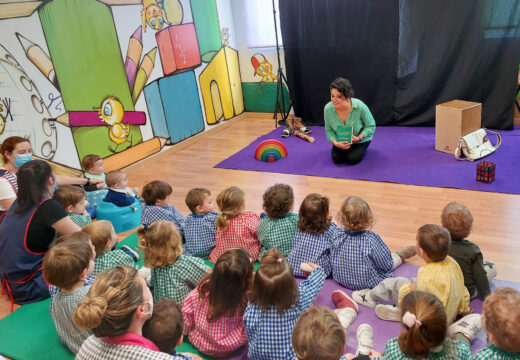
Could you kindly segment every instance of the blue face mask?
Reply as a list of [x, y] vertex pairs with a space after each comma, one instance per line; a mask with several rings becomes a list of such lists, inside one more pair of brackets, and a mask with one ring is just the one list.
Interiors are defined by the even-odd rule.
[[29, 154], [17, 154], [16, 156], [16, 160], [14, 163], [15, 166], [19, 168], [20, 167], [26, 163], [32, 160], [32, 153], [27, 153]]

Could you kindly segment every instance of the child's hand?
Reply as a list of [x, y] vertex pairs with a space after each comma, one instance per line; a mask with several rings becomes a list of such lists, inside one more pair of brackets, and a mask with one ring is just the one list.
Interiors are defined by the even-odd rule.
[[369, 355], [369, 356], [371, 359], [376, 358], [383, 358], [383, 355], [380, 353], [374, 350], [370, 350]]
[[213, 270], [210, 266], [206, 265], [206, 270], [207, 268], [208, 272], [212, 272], [212, 270]]
[[347, 360], [351, 360], [355, 358], [356, 357], [355, 355], [351, 353], [348, 353], [344, 355]]
[[96, 184], [97, 188], [97, 189], [101, 189], [105, 188], [105, 182], [104, 182], [100, 180], [99, 180], [100, 182]]

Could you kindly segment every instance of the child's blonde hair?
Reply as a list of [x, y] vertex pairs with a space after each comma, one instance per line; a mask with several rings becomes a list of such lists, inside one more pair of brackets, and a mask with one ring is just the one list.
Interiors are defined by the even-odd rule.
[[172, 222], [164, 220], [158, 220], [147, 226], [142, 226], [138, 228], [137, 233], [139, 240], [138, 242], [139, 250], [143, 252], [144, 256], [144, 265], [150, 267], [162, 267], [174, 263], [178, 257], [182, 254], [182, 239], [180, 233]]
[[501, 287], [496, 290], [487, 297], [483, 306], [483, 326], [485, 331], [493, 335], [496, 347], [508, 353], [520, 353], [520, 333], [519, 329], [520, 317], [520, 292], [510, 287]]
[[355, 196], [350, 196], [344, 201], [338, 214], [339, 223], [347, 230], [350, 232], [354, 232], [367, 230], [373, 227], [375, 220], [372, 212], [368, 204], [362, 198]]
[[440, 346], [445, 340], [447, 328], [447, 317], [445, 309], [442, 303], [435, 295], [421, 291], [413, 291], [406, 295], [400, 303], [400, 308], [401, 318], [407, 319], [406, 324], [403, 322], [403, 330], [398, 338], [398, 343], [400, 348], [403, 353], [415, 359], [427, 357], [430, 348]]
[[126, 333], [131, 324], [133, 316], [137, 307], [143, 303], [143, 288], [140, 282], [137, 278], [138, 274], [135, 268], [127, 266], [116, 266], [97, 275], [90, 289], [85, 298], [83, 303], [79, 304], [74, 313], [73, 320], [80, 328], [91, 329], [95, 336], [99, 337], [112, 336], [117, 336]]
[[111, 222], [107, 220], [99, 220], [85, 226], [82, 231], [88, 234], [96, 251], [97, 256], [101, 255], [101, 254], [110, 250], [107, 246], [107, 242], [110, 242], [112, 239], [112, 233], [114, 230], [113, 226]]
[[450, 202], [443, 210], [441, 219], [442, 223], [442, 226], [446, 228], [450, 233], [452, 239], [462, 239], [467, 237], [470, 233], [472, 228], [473, 222], [473, 217], [470, 211], [463, 205], [459, 203], [455, 202]]
[[292, 307], [299, 299], [299, 291], [295, 281], [293, 271], [286, 258], [275, 248], [266, 252], [261, 259], [260, 265], [254, 277], [253, 286], [250, 297], [250, 301], [257, 304], [263, 310], [268, 310], [271, 306], [275, 306], [280, 313]]
[[239, 214], [244, 210], [245, 200], [245, 195], [243, 191], [239, 188], [235, 186], [231, 186], [224, 190], [219, 193], [216, 200], [218, 206], [221, 212], [217, 218], [216, 223], [219, 231], [226, 231], [229, 226], [231, 219]]
[[346, 340], [346, 333], [337, 316], [330, 308], [322, 306], [318, 306], [310, 308], [301, 315], [294, 327], [292, 334], [292, 345], [298, 359], [303, 360], [335, 360], [340, 358], [343, 354], [345, 350]]

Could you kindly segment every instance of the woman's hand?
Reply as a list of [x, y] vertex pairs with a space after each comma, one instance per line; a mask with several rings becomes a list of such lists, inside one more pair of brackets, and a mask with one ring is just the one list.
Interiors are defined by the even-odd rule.
[[356, 143], [361, 141], [362, 140], [364, 136], [361, 134], [358, 136], [353, 135], [352, 138], [352, 143]]
[[351, 143], [347, 142], [340, 142], [334, 141], [333, 145], [337, 147], [338, 148], [345, 150], [349, 149], [351, 145]]

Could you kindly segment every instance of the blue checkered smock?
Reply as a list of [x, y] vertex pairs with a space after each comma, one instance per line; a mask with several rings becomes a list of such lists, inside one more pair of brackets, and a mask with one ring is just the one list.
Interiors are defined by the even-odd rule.
[[215, 246], [216, 245], [215, 238], [217, 229], [216, 224], [217, 212], [212, 212], [199, 215], [193, 213], [187, 216], [183, 230], [185, 238], [184, 254], [199, 257], [206, 259]]

